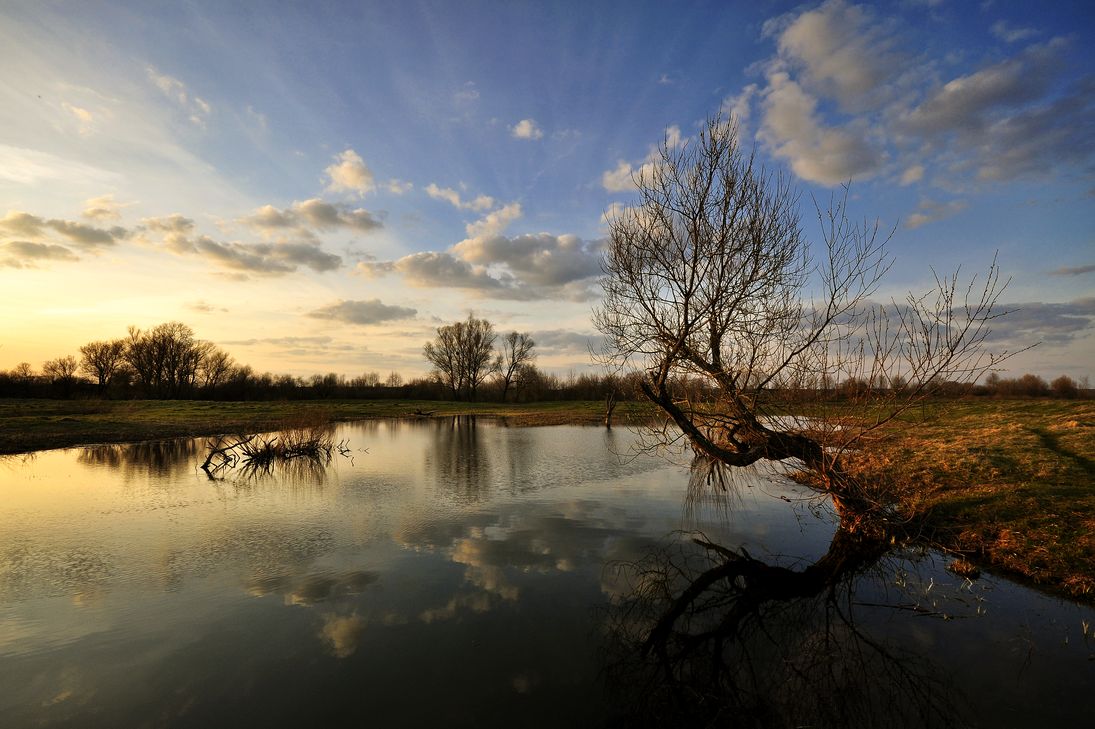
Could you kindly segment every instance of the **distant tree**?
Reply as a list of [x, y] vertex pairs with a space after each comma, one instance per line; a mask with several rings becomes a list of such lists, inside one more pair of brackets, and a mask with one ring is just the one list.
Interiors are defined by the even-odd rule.
[[499, 375], [502, 382], [501, 401], [505, 402], [509, 391], [522, 366], [532, 362], [535, 357], [533, 350], [535, 343], [528, 334], [512, 331], [502, 338], [502, 351], [498, 356], [494, 366]]
[[470, 313], [467, 320], [438, 328], [435, 340], [425, 345], [423, 351], [428, 361], [433, 365], [435, 375], [456, 399], [464, 398], [474, 400], [480, 385], [490, 371], [495, 335], [492, 324], [486, 320], [476, 318]]
[[203, 352], [198, 372], [200, 385], [202, 389], [210, 393], [214, 392], [218, 386], [226, 380], [235, 363], [231, 355], [211, 343], [204, 343]]
[[32, 365], [28, 362], [23, 361], [17, 364], [11, 371], [11, 377], [21, 384], [28, 384], [34, 379], [34, 371]]
[[1076, 381], [1066, 375], [1062, 375], [1050, 382], [1050, 387], [1055, 397], [1069, 399], [1074, 399], [1079, 397], [1079, 387]]
[[81, 356], [80, 367], [83, 372], [96, 380], [97, 386], [100, 392], [104, 391], [119, 368], [125, 364], [125, 355], [126, 341], [121, 339], [106, 341], [96, 341], [90, 342], [80, 347]]
[[403, 386], [403, 377], [397, 372], [392, 370], [385, 381], [385, 385], [390, 388], [397, 388]]
[[196, 339], [192, 328], [180, 322], [167, 322], [147, 331], [131, 326], [126, 340], [125, 359], [134, 372], [139, 384], [148, 396], [163, 398], [177, 398], [194, 387], [206, 350], [205, 346]]
[[42, 365], [43, 374], [51, 383], [59, 388], [64, 397], [69, 397], [73, 386], [76, 381], [79, 364], [74, 356], [66, 356], [47, 361]]

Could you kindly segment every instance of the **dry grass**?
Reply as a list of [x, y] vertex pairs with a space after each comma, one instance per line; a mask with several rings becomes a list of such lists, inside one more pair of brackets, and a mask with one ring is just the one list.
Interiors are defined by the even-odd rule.
[[1095, 461], [1095, 402], [974, 400], [942, 405], [893, 425], [871, 447], [849, 455], [850, 467], [860, 478], [882, 484], [899, 503], [903, 512], [924, 528], [927, 539], [972, 561], [993, 567], [1071, 596], [1095, 601]]

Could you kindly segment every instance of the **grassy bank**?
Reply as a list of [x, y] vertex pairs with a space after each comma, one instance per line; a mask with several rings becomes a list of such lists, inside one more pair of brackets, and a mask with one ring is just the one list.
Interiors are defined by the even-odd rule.
[[977, 399], [937, 405], [911, 414], [884, 433], [869, 457], [856, 464], [867, 477], [888, 480], [908, 501], [929, 541], [967, 556], [971, 561], [1087, 601], [1095, 599], [1095, 401], [1078, 401]]
[[[857, 466], [865, 477], [891, 482], [907, 501], [930, 542], [962, 554], [978, 564], [1035, 582], [1053, 591], [1095, 602], [1095, 401], [1075, 401], [978, 399], [935, 404], [911, 413], [884, 434]], [[411, 417], [418, 413], [504, 417], [513, 425], [602, 424], [605, 406], [599, 402], [515, 404], [404, 401], [210, 402], [0, 400], [0, 454], [77, 445], [277, 429], [289, 423], [320, 418], [335, 420]], [[652, 413], [647, 405], [622, 402], [616, 410], [615, 423], [640, 422]]]
[[[342, 421], [366, 419], [415, 417], [417, 412], [437, 415], [474, 415], [505, 418], [513, 425], [602, 424], [605, 412], [603, 402], [551, 402], [527, 404], [473, 403], [383, 400], [259, 402], [165, 401], [113, 401], [15, 400], [0, 400], [0, 455], [80, 445], [271, 430], [302, 420], [313, 422], [319, 419]], [[617, 407], [613, 421], [622, 424], [645, 416], [651, 410], [638, 403], [624, 402]]]

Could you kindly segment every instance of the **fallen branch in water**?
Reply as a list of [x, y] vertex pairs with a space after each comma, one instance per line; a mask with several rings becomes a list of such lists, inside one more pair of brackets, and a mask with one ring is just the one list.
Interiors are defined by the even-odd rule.
[[267, 438], [259, 438], [258, 434], [231, 436], [222, 436], [208, 443], [209, 452], [201, 467], [211, 478], [220, 471], [233, 468], [238, 464], [250, 468], [269, 469], [276, 463], [300, 459], [305, 459], [320, 465], [327, 465], [335, 453], [348, 457], [351, 451], [345, 440], [336, 443], [332, 439], [327, 428], [318, 426], [287, 429]]

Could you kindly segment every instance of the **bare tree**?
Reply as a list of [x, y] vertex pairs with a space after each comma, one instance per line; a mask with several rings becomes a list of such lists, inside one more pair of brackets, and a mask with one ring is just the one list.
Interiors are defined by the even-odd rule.
[[216, 390], [217, 386], [226, 380], [235, 363], [232, 356], [212, 343], [206, 342], [200, 344], [203, 350], [198, 370], [198, 376], [201, 388], [210, 393]]
[[76, 374], [80, 365], [74, 356], [65, 356], [44, 362], [42, 368], [43, 374], [53, 384], [60, 388], [63, 396], [67, 398], [70, 394], [73, 385], [76, 381]]
[[90, 342], [80, 347], [81, 358], [80, 367], [83, 372], [97, 381], [97, 385], [100, 392], [104, 391], [119, 368], [124, 365], [125, 340], [96, 341]]
[[490, 371], [495, 335], [492, 324], [486, 320], [476, 318], [470, 313], [467, 320], [437, 328], [437, 338], [424, 346], [424, 354], [433, 366], [435, 375], [451, 392], [454, 398], [464, 397], [474, 401], [479, 387]]
[[512, 331], [502, 338], [502, 350], [495, 361], [494, 368], [498, 373], [503, 385], [501, 395], [502, 402], [506, 402], [506, 397], [523, 365], [530, 363], [536, 358], [533, 350], [535, 343], [528, 334]]
[[193, 329], [180, 322], [167, 322], [147, 331], [130, 326], [125, 348], [125, 361], [133, 370], [141, 386], [148, 395], [164, 398], [175, 398], [194, 388], [207, 346], [195, 339]]
[[[1000, 315], [997, 304], [1002, 289], [995, 261], [981, 286], [958, 287], [957, 276], [937, 278], [934, 291], [882, 306], [870, 300], [892, 263], [877, 223], [852, 223], [846, 215], [846, 196], [833, 200], [828, 211], [817, 210], [823, 236], [813, 251], [801, 228], [798, 196], [781, 174], [769, 174], [738, 147], [734, 122], [716, 117], [685, 147], [663, 144], [659, 160], [637, 176], [638, 202], [613, 217], [603, 263], [604, 298], [593, 317], [607, 341], [601, 357], [607, 366], [639, 368], [641, 391], [667, 415], [672, 426], [661, 431], [661, 442], [684, 437], [697, 452], [730, 466], [745, 466], [761, 460], [801, 459], [835, 495], [853, 498], [840, 461], [845, 449], [945, 381], [973, 381], [998, 360], [982, 351], [990, 320]], [[826, 417], [801, 418], [807, 397], [823, 398], [830, 383], [853, 378], [868, 383], [859, 427], [845, 427]]]

